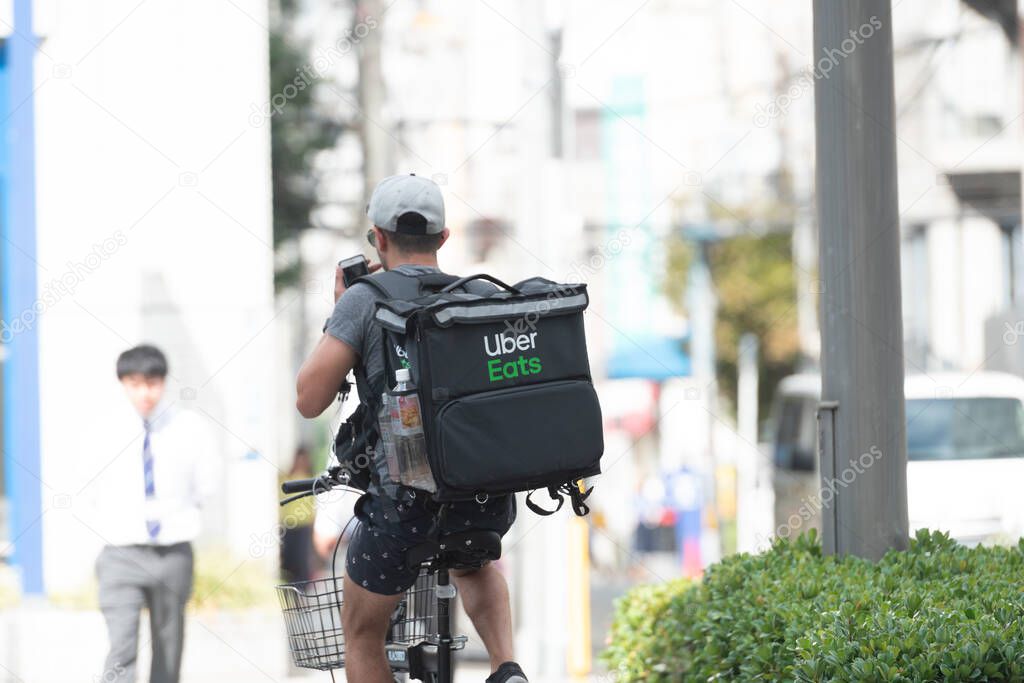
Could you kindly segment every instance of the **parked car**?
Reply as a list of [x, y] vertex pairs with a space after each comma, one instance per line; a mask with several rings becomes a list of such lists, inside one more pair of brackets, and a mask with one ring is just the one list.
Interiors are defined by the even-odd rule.
[[[922, 528], [943, 530], [964, 544], [1017, 541], [1024, 533], [1024, 498], [1019, 491], [1024, 479], [1024, 379], [1003, 373], [978, 372], [974, 373], [941, 373], [910, 375], [905, 380], [908, 457], [908, 510], [911, 530]], [[783, 524], [818, 492], [816, 407], [820, 397], [820, 376], [805, 373], [785, 378], [778, 387], [772, 413], [773, 482], [776, 524]], [[802, 524], [799, 531], [811, 527], [820, 528], [820, 519], [816, 517]]]

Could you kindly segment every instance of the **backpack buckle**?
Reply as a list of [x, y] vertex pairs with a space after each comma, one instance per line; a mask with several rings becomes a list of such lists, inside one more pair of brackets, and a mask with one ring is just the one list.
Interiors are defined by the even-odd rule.
[[574, 512], [577, 516], [581, 517], [586, 516], [589, 512], [589, 508], [584, 502], [593, 491], [593, 486], [583, 491], [575, 482], [570, 484], [568, 492]]

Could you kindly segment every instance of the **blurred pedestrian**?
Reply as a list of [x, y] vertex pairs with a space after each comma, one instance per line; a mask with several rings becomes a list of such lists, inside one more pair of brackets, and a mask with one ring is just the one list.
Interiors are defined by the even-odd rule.
[[313, 527], [313, 545], [322, 566], [327, 567], [327, 575], [334, 575], [339, 573], [334, 565], [335, 558], [340, 557], [343, 565], [348, 543], [354, 530], [354, 524], [350, 524], [354, 517], [353, 507], [358, 496], [349, 491], [335, 489], [317, 497], [317, 512]]
[[206, 421], [195, 412], [180, 410], [164, 395], [168, 366], [165, 355], [153, 345], [140, 345], [123, 352], [117, 359], [116, 372], [131, 406], [106, 416], [110, 430], [131, 429], [135, 439], [102, 470], [95, 483], [96, 531], [106, 542], [95, 563], [99, 587], [99, 604], [107, 625], [110, 646], [101, 680], [111, 683], [135, 681], [139, 623], [142, 607], [148, 608], [152, 649], [150, 683], [177, 683], [180, 674], [184, 635], [184, 611], [193, 587], [193, 541], [200, 533], [202, 520], [201, 507], [217, 489], [219, 469], [218, 456]]
[[[280, 565], [283, 578], [290, 582], [310, 580], [313, 572], [313, 524], [315, 513], [315, 498], [309, 497], [279, 507], [279, 521], [283, 529], [280, 559]], [[300, 444], [295, 452], [292, 465], [287, 474], [281, 477], [279, 483], [293, 479], [303, 479], [312, 477], [312, 463], [308, 446]]]

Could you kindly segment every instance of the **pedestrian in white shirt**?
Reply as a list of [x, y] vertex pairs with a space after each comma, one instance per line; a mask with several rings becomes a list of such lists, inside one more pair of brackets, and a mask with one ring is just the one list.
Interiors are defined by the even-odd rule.
[[[313, 546], [317, 556], [327, 564], [327, 575], [335, 575], [339, 569], [332, 563], [339, 557], [343, 568], [348, 542], [351, 538], [355, 525], [350, 523], [354, 517], [353, 506], [359, 495], [346, 490], [335, 489], [335, 490], [317, 495], [315, 505], [316, 512], [313, 527]], [[336, 555], [336, 546], [340, 546]]]
[[179, 409], [163, 397], [168, 366], [165, 354], [151, 345], [141, 345], [121, 353], [117, 361], [117, 375], [124, 388], [132, 410], [114, 416], [113, 430], [128, 429], [134, 436], [126, 448], [101, 471], [96, 483], [97, 530], [106, 543], [96, 562], [100, 607], [106, 621], [110, 643], [102, 681], [134, 682], [141, 608], [148, 608], [152, 641], [150, 683], [177, 683], [180, 673], [184, 634], [184, 611], [193, 587], [193, 541], [201, 531], [201, 506], [217, 488], [218, 460], [205, 419], [193, 412]]

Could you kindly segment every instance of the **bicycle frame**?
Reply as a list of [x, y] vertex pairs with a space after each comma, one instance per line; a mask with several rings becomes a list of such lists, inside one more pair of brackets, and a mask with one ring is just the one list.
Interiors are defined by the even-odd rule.
[[439, 638], [438, 653], [438, 676], [441, 683], [451, 683], [453, 675], [452, 666], [452, 644], [450, 608], [451, 602], [456, 593], [454, 586], [450, 584], [449, 573], [447, 568], [438, 569], [437, 584], [438, 616], [438, 634]]
[[[451, 600], [455, 593], [454, 587], [446, 583], [448, 570], [424, 565], [419, 577], [392, 614], [385, 646], [388, 667], [395, 673], [408, 673], [412, 678], [429, 683], [450, 683], [453, 675], [452, 652], [462, 648], [466, 641], [465, 636], [451, 636]], [[347, 654], [341, 620], [342, 594], [340, 577], [333, 577], [277, 586], [282, 605], [289, 647], [294, 664], [298, 667], [325, 671], [344, 668]]]
[[452, 683], [454, 673], [453, 662], [453, 653], [463, 647], [466, 641], [466, 636], [453, 636], [451, 632], [451, 603], [456, 594], [455, 588], [450, 582], [449, 569], [441, 567], [433, 570], [436, 576], [435, 598], [437, 602], [437, 631], [436, 638], [432, 638], [412, 646], [391, 642], [390, 634], [385, 647], [389, 666], [394, 673], [408, 673], [411, 678], [432, 683]]
[[[443, 543], [427, 550], [429, 554], [421, 556], [421, 578], [432, 576], [437, 579], [433, 587], [414, 584], [401, 604], [403, 611], [394, 613], [385, 646], [387, 661], [392, 673], [407, 673], [411, 678], [429, 683], [453, 683], [453, 652], [463, 648], [467, 639], [464, 635], [452, 636], [452, 601], [458, 593], [450, 578], [450, 567], [467, 566], [460, 564], [460, 558], [472, 557], [464, 547], [460, 552], [453, 546], [446, 549]], [[341, 591], [339, 587], [340, 577], [332, 576], [333, 590], [314, 587], [310, 594], [308, 582], [278, 586], [278, 592], [289, 595], [282, 602], [289, 628], [289, 642], [296, 666], [326, 670], [344, 667], [344, 639], [340, 626]], [[317, 491], [326, 491], [339, 484], [336, 469], [330, 469], [319, 477], [284, 483], [282, 492], [296, 494], [281, 503], [286, 503]], [[420, 593], [432, 589], [434, 615], [420, 598]], [[435, 632], [421, 631], [421, 622], [427, 623], [436, 618]], [[492, 533], [496, 541], [494, 558], [500, 554], [500, 537]], [[292, 633], [289, 616], [295, 618], [297, 633]], [[328, 608], [334, 613], [324, 621]], [[474, 541], [465, 539], [465, 545], [470, 546]], [[406, 614], [404, 608], [411, 609], [412, 614]], [[487, 552], [486, 542], [480, 550]], [[410, 559], [410, 566], [415, 566], [415, 561]]]

